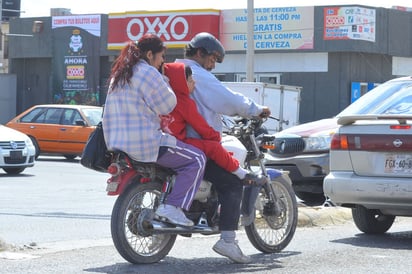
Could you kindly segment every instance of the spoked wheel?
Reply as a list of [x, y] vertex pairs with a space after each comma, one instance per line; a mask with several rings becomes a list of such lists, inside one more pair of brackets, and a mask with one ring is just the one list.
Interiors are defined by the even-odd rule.
[[[296, 229], [298, 218], [298, 212], [296, 198], [292, 187], [289, 181], [282, 176], [270, 182], [267, 189], [262, 187], [255, 204], [256, 216], [253, 223], [245, 227], [245, 230], [248, 237], [253, 246], [258, 250], [265, 253], [274, 253], [283, 250], [293, 238]], [[277, 203], [276, 205], [270, 202], [269, 197], [269, 188], [276, 197]]]
[[111, 223], [111, 233], [115, 247], [122, 257], [131, 263], [136, 264], [145, 264], [158, 262], [166, 256], [173, 246], [176, 239], [176, 235], [153, 235], [146, 231], [142, 231], [142, 226], [138, 223], [140, 214], [146, 214], [158, 206], [161, 189], [161, 183], [150, 182], [143, 184], [132, 184], [120, 195], [116, 201], [112, 212]]

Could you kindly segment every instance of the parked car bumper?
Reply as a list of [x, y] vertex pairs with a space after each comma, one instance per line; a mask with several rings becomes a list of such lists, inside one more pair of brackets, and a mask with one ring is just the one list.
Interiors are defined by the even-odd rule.
[[[325, 177], [324, 184], [324, 189], [325, 195], [329, 197], [334, 204], [341, 206], [353, 207], [358, 204], [370, 209], [379, 209], [384, 214], [412, 216], [412, 183], [410, 178], [397, 178], [395, 179], [387, 177], [360, 177], [352, 172], [339, 171], [330, 173]], [[396, 207], [396, 211], [392, 210]]]
[[35, 149], [32, 145], [32, 147], [27, 147], [23, 150], [22, 151], [22, 157], [12, 157], [11, 152], [10, 150], [0, 149], [0, 168], [5, 168], [12, 167], [10, 168], [23, 167], [30, 167], [34, 166], [35, 160]]
[[324, 177], [329, 173], [329, 153], [323, 153], [321, 154], [315, 154], [297, 155], [299, 156], [281, 158], [270, 155], [266, 155], [266, 166], [277, 169], [289, 171], [289, 175], [292, 181], [293, 185], [295, 191], [309, 192], [314, 193], [323, 193], [323, 183]]

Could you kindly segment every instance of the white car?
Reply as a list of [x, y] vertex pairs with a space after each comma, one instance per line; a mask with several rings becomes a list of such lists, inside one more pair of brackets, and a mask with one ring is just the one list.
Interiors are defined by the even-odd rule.
[[25, 168], [34, 166], [35, 162], [35, 156], [36, 150], [30, 138], [25, 134], [15, 130], [2, 125], [0, 125], [0, 166], [6, 173], [11, 174], [18, 174], [24, 171]]
[[393, 108], [387, 110], [384, 114], [356, 115], [339, 117], [337, 121], [340, 126], [336, 133], [332, 136], [330, 152], [330, 172], [325, 178], [323, 187], [325, 195], [329, 197], [333, 203], [340, 206], [352, 208], [352, 214], [355, 224], [362, 232], [372, 234], [385, 233], [392, 225], [396, 216], [403, 216], [412, 217], [412, 101], [408, 102], [406, 98], [399, 95], [394, 101], [399, 100], [397, 111]]

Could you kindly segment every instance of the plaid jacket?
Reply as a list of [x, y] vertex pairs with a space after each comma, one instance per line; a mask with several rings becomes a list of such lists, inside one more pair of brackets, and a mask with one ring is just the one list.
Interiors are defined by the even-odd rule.
[[106, 144], [110, 150], [116, 149], [121, 150], [127, 153], [136, 160], [144, 162], [156, 162], [158, 155], [159, 146], [163, 146], [176, 147], [176, 138], [160, 131], [160, 120], [159, 115], [165, 115], [171, 112], [174, 108], [176, 104], [176, 98], [173, 92], [168, 86], [163, 77], [156, 69], [143, 60], [142, 60], [133, 67], [133, 75], [130, 83], [123, 86], [118, 86], [113, 89], [110, 88], [107, 95], [103, 117], [103, 126]]

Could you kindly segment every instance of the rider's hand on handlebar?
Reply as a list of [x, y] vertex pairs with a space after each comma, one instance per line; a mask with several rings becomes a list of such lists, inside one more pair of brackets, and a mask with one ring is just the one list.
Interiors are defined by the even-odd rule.
[[259, 115], [260, 118], [266, 118], [270, 116], [271, 112], [269, 108], [268, 107], [264, 107], [262, 111]]

